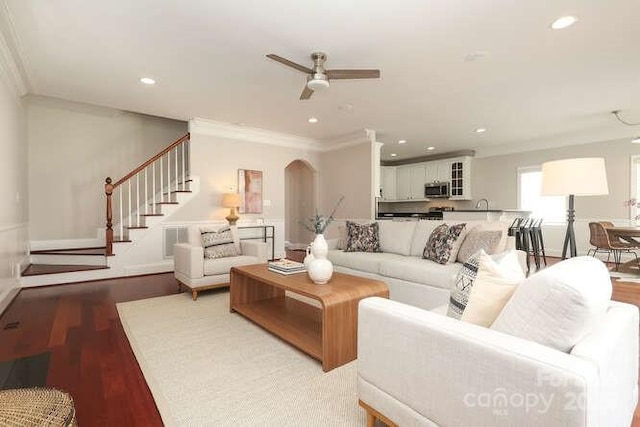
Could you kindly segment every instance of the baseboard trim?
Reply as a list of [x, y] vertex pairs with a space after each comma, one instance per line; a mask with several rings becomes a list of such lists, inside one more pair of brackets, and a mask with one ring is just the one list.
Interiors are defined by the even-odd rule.
[[4, 313], [12, 303], [21, 291], [21, 290], [20, 286], [16, 288], [12, 288], [5, 296], [1, 301], [0, 299], [0, 315], [1, 317]]
[[174, 264], [173, 259], [159, 263], [140, 265], [128, 266], [124, 268], [125, 277], [143, 275], [163, 273], [172, 272], [174, 271]]
[[68, 249], [79, 248], [104, 246], [105, 244], [104, 239], [94, 238], [86, 238], [82, 239], [71, 239], [49, 240], [32, 240], [30, 243], [30, 250]]

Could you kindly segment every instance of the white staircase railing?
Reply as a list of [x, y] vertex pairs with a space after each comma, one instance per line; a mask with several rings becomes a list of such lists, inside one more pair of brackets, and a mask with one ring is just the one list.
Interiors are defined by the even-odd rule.
[[[157, 216], [161, 215], [159, 207], [163, 204], [175, 204], [175, 193], [189, 191], [189, 134], [186, 134], [163, 150], [114, 183], [109, 176], [105, 181], [106, 207], [106, 256], [113, 255], [113, 241], [129, 240], [129, 229], [146, 228], [145, 218], [151, 216]], [[114, 237], [114, 229], [118, 234]]]

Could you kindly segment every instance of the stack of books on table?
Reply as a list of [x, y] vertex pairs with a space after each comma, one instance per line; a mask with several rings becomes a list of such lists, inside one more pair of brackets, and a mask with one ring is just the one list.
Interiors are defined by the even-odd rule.
[[268, 268], [270, 271], [285, 275], [287, 275], [305, 272], [306, 270], [304, 264], [294, 261], [286, 259], [281, 259], [276, 261], [272, 261], [268, 263]]

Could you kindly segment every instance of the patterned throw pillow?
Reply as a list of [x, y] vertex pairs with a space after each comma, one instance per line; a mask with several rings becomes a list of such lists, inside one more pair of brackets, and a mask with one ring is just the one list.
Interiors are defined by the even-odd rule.
[[449, 260], [452, 254], [452, 250], [458, 238], [466, 226], [466, 222], [461, 224], [457, 224], [450, 227], [447, 224], [443, 224], [437, 227], [431, 234], [425, 246], [423, 253], [423, 258], [431, 260], [441, 264], [446, 264]]
[[230, 227], [225, 227], [215, 231], [203, 230], [201, 234], [202, 244], [204, 248], [204, 257], [207, 259], [214, 259], [241, 255], [234, 240], [234, 236]]
[[498, 230], [477, 231], [473, 230], [468, 233], [464, 239], [457, 255], [457, 261], [464, 263], [472, 255], [482, 249], [488, 254], [491, 255], [495, 253], [502, 237], [502, 231]]
[[345, 252], [380, 252], [378, 223], [376, 222], [368, 224], [360, 224], [350, 221], [346, 221], [347, 237]]
[[468, 302], [469, 295], [477, 275], [480, 257], [482, 249], [467, 259], [464, 263], [461, 269], [457, 274], [453, 288], [451, 292], [447, 316], [460, 320]]

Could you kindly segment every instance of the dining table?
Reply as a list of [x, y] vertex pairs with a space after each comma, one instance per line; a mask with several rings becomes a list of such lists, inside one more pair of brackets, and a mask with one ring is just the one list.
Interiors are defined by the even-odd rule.
[[[632, 250], [636, 248], [640, 251], [640, 227], [628, 227], [611, 226], [607, 227], [604, 227], [609, 236], [611, 241], [620, 241], [629, 244], [629, 249]], [[631, 260], [623, 263], [618, 266], [618, 271], [636, 274], [640, 275], [640, 266], [637, 259], [639, 258], [635, 257]]]

